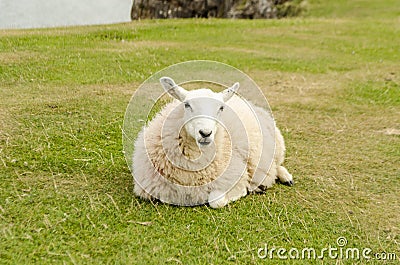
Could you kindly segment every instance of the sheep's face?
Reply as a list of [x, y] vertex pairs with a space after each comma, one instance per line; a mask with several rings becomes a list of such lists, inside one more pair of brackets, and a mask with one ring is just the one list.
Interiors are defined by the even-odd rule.
[[225, 102], [230, 99], [239, 86], [238, 83], [220, 93], [216, 93], [208, 89], [201, 89], [188, 91], [176, 85], [174, 81], [168, 77], [164, 77], [160, 79], [160, 81], [166, 91], [175, 98], [182, 102], [182, 106], [184, 109], [184, 128], [188, 134], [194, 139], [199, 147], [203, 147], [207, 146], [214, 141], [214, 138], [217, 131], [217, 126], [218, 120], [225, 107]]
[[214, 137], [217, 131], [217, 125], [218, 119], [225, 106], [223, 99], [221, 94], [215, 93], [207, 89], [199, 89], [201, 90], [188, 91], [187, 95], [182, 103], [184, 108], [184, 119], [185, 123], [184, 127], [187, 133], [196, 140], [199, 146], [204, 146], [208, 145], [214, 141]]

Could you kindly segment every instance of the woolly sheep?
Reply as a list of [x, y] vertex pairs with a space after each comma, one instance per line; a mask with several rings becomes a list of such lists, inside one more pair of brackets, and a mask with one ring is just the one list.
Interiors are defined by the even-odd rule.
[[284, 160], [285, 149], [284, 140], [270, 113], [248, 102], [236, 93], [239, 87], [239, 82], [221, 92], [217, 93], [207, 89], [200, 89], [188, 91], [177, 85], [170, 77], [162, 77], [159, 82], [174, 100], [166, 105], [147, 125], [143, 127], [136, 140], [133, 158], [134, 192], [140, 197], [146, 199], [157, 199], [163, 202], [184, 206], [204, 204], [208, 203], [212, 208], [219, 208], [246, 195], [250, 192], [262, 192], [273, 185], [278, 179], [282, 184], [293, 185], [293, 177], [282, 164]]

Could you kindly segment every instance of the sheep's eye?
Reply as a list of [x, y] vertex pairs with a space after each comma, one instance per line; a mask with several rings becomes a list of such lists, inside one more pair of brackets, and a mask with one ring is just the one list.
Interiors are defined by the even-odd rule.
[[191, 108], [190, 104], [186, 102], [184, 104], [185, 108]]
[[223, 111], [224, 110], [224, 106], [221, 106], [219, 109], [219, 111]]

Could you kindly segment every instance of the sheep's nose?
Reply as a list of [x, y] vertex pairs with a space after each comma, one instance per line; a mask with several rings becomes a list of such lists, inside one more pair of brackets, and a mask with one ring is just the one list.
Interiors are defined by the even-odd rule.
[[204, 138], [209, 137], [212, 133], [211, 129], [210, 131], [203, 130], [199, 130], [200, 135]]

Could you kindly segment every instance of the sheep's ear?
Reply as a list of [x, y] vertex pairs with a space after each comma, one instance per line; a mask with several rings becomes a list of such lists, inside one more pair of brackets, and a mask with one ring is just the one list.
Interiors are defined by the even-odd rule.
[[174, 80], [168, 77], [162, 77], [161, 79], [160, 77], [160, 82], [166, 92], [167, 92], [173, 97], [179, 100], [179, 101], [183, 101], [186, 98], [187, 92], [185, 89], [177, 85], [174, 81]]
[[239, 84], [237, 81], [234, 85], [228, 88], [223, 91], [222, 90], [223, 98], [224, 102], [228, 101], [237, 91], [238, 90], [240, 85]]

